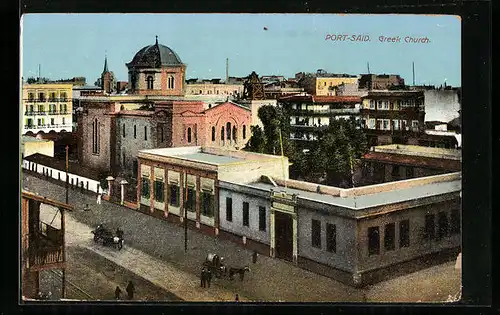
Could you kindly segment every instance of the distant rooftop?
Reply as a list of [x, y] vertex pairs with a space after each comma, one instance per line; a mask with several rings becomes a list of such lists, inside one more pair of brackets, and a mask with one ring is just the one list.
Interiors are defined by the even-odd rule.
[[32, 142], [48, 142], [52, 140], [43, 139], [39, 139], [35, 137], [27, 136], [22, 136], [21, 139], [21, 143]]
[[452, 149], [438, 148], [421, 146], [409, 145], [393, 144], [385, 145], [372, 147], [374, 152], [388, 153], [408, 155], [419, 156], [434, 158], [443, 158], [457, 160], [461, 160], [461, 150]]

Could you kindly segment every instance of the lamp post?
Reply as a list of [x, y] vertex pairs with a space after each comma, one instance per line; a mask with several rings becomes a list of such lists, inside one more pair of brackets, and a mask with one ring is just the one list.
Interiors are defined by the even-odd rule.
[[111, 175], [106, 178], [106, 179], [108, 183], [108, 196], [111, 200], [112, 193], [113, 183], [113, 181], [116, 179], [111, 176]]

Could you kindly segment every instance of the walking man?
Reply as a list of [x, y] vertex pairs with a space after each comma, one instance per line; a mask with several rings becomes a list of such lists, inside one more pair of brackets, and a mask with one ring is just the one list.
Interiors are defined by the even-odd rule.
[[97, 195], [97, 204], [101, 204], [101, 195], [99, 192]]
[[118, 285], [115, 290], [115, 299], [118, 300], [119, 300], [121, 295], [122, 291]]
[[210, 269], [208, 269], [206, 273], [206, 279], [208, 286], [209, 289], [210, 287], [210, 286], [212, 278], [212, 273]]
[[132, 281], [129, 281], [128, 286], [127, 284], [126, 290], [128, 295], [128, 299], [131, 300], [133, 299], [133, 297], [135, 289], [133, 284]]
[[206, 272], [204, 266], [201, 271], [201, 287], [205, 288], [203, 287], [205, 287], [206, 276]]
[[239, 302], [239, 296], [237, 293], [235, 296], [235, 302]]

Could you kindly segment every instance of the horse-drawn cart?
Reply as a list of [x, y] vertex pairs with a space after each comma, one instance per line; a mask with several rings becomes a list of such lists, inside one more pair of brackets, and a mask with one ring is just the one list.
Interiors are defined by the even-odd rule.
[[115, 234], [101, 224], [97, 226], [97, 228], [91, 233], [95, 234], [93, 238], [96, 243], [100, 241], [101, 241], [103, 245], [113, 245], [120, 250], [122, 249], [124, 242], [123, 236], [123, 232], [119, 229], [117, 229]]
[[216, 254], [208, 254], [206, 259], [203, 264], [204, 267], [208, 268], [215, 277], [220, 278], [221, 278], [227, 275], [227, 268], [224, 263], [224, 259], [218, 255]]

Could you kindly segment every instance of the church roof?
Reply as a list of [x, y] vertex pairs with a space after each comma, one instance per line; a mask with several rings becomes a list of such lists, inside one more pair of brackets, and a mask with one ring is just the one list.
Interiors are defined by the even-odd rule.
[[164, 45], [158, 43], [158, 39], [156, 39], [156, 43], [152, 45], [146, 46], [137, 52], [131, 62], [127, 64], [127, 67], [137, 67], [158, 68], [162, 66], [177, 66], [183, 64], [179, 56], [170, 48]]

